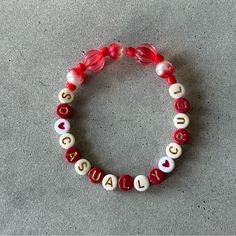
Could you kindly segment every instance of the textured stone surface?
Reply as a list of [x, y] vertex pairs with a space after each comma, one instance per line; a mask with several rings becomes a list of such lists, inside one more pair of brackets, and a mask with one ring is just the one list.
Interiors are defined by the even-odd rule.
[[[235, 56], [235, 1], [193, 1], [174, 0], [170, 1], [68, 1], [64, 0], [52, 1], [41, 0], [37, 1], [24, 0], [14, 1], [1, 0], [0, 5], [0, 69], [1, 73], [0, 86], [1, 109], [0, 114], [0, 234], [197, 234], [235, 234], [236, 230], [235, 188], [236, 114], [235, 103], [236, 99]], [[183, 156], [178, 159], [175, 171], [162, 185], [151, 187], [146, 193], [116, 191], [110, 192], [104, 190], [101, 185], [92, 185], [87, 179], [76, 174], [73, 166], [64, 161], [63, 152], [58, 143], [58, 135], [54, 132], [53, 125], [56, 119], [54, 109], [58, 101], [57, 94], [66, 83], [65, 74], [67, 69], [79, 61], [83, 51], [108, 44], [116, 39], [127, 45], [137, 45], [143, 42], [151, 42], [174, 64], [178, 81], [184, 84], [192, 106], [190, 131], [192, 135], [191, 144], [185, 147]], [[167, 86], [162, 80], [156, 80], [154, 67], [145, 69], [128, 58], [116, 63], [112, 63], [96, 76], [92, 76], [81, 90], [75, 105], [77, 112], [73, 126], [83, 157], [88, 159], [94, 164], [118, 176], [125, 173], [133, 175], [146, 174], [155, 161], [164, 155], [166, 146], [171, 140], [171, 134], [174, 129], [172, 119], [175, 114], [172, 108], [173, 101], [169, 96]]]

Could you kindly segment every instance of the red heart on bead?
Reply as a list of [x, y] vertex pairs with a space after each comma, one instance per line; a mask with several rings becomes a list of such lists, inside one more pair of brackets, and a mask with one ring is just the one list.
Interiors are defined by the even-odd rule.
[[65, 129], [65, 125], [64, 127], [65, 123], [63, 122], [61, 123], [57, 126], [61, 129]]
[[162, 165], [165, 167], [169, 167], [170, 165], [169, 166], [169, 161], [167, 159]]

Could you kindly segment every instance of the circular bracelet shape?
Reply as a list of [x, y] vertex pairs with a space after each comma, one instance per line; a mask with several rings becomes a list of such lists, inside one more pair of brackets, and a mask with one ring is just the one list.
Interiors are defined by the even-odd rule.
[[[83, 61], [74, 68], [70, 69], [66, 76], [67, 80], [66, 86], [60, 91], [58, 96], [60, 103], [56, 109], [56, 113], [59, 118], [54, 125], [56, 132], [61, 135], [59, 139], [60, 146], [65, 150], [64, 156], [66, 161], [74, 164], [75, 171], [80, 175], [86, 175], [90, 181], [95, 184], [101, 183], [104, 189], [108, 191], [114, 190], [118, 188], [123, 191], [129, 191], [134, 188], [140, 192], [146, 191], [151, 185], [158, 185], [163, 181], [166, 174], [172, 172], [175, 167], [175, 159], [179, 158], [182, 154], [182, 149], [181, 145], [188, 143], [190, 137], [189, 133], [186, 129], [189, 124], [189, 118], [186, 113], [190, 110], [190, 102], [184, 97], [185, 93], [185, 88], [181, 83], [177, 83], [175, 76], [173, 75], [174, 69], [172, 64], [166, 60], [157, 51], [153, 45], [146, 43], [140, 45], [136, 47], [125, 47], [118, 42], [114, 42], [107, 47], [103, 47], [98, 50], [92, 50], [88, 51], [84, 54]], [[70, 132], [71, 127], [69, 120], [72, 114], [72, 107], [70, 104], [74, 99], [74, 94], [84, 81], [86, 71], [93, 72], [97, 72], [102, 70], [105, 64], [105, 57], [109, 56], [113, 60], [122, 58], [125, 55], [132, 58], [140, 64], [147, 65], [154, 63], [156, 64], [156, 72], [159, 77], [165, 79], [169, 87], [169, 94], [174, 100], [173, 107], [177, 114], [173, 119], [173, 123], [176, 128], [172, 136], [173, 141], [167, 145], [164, 156], [158, 161], [157, 166], [152, 167], [146, 175], [139, 175], [135, 177], [126, 174], [118, 177], [110, 173], [106, 173], [98, 167], [92, 166], [89, 160], [83, 158], [75, 144], [75, 138]]]

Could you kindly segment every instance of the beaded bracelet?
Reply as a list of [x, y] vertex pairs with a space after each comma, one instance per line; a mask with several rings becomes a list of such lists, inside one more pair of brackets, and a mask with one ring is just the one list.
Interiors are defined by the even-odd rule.
[[[172, 172], [175, 166], [174, 160], [180, 157], [182, 153], [182, 148], [181, 146], [189, 141], [189, 134], [186, 129], [189, 124], [189, 118], [186, 114], [190, 109], [189, 101], [183, 97], [185, 93], [185, 89], [182, 84], [177, 83], [176, 79], [173, 74], [174, 70], [173, 65], [169, 62], [165, 60], [163, 56], [158, 53], [153, 45], [145, 43], [135, 48], [131, 47], [125, 48], [122, 44], [115, 42], [108, 47], [104, 47], [99, 50], [91, 50], [85, 53], [83, 60], [83, 63], [79, 63], [75, 68], [70, 69], [66, 76], [68, 82], [65, 89], [64, 87], [59, 93], [59, 98], [60, 104], [57, 106], [56, 111], [57, 116], [60, 117], [55, 123], [54, 127], [57, 133], [60, 134], [59, 142], [62, 148], [66, 149], [65, 154], [65, 159], [70, 163], [74, 163], [75, 171], [80, 175], [87, 175], [89, 180], [95, 184], [102, 183], [102, 185], [106, 190], [110, 191], [118, 188], [124, 191], [130, 191], [133, 187], [139, 192], [145, 191], [149, 188], [150, 184], [157, 185], [161, 183], [164, 179], [164, 174]], [[174, 108], [177, 113], [173, 120], [174, 125], [177, 129], [173, 132], [173, 141], [166, 148], [166, 156], [159, 159], [158, 166], [150, 169], [147, 176], [143, 175], [139, 175], [134, 178], [131, 176], [126, 174], [119, 177], [111, 174], [105, 174], [100, 168], [96, 167], [92, 168], [91, 163], [87, 160], [82, 158], [79, 149], [75, 145], [75, 137], [69, 132], [70, 128], [70, 124], [68, 120], [71, 116], [72, 112], [72, 108], [70, 104], [74, 98], [74, 93], [79, 86], [84, 82], [85, 71], [96, 72], [102, 70], [105, 64], [105, 56], [109, 56], [114, 60], [122, 57], [124, 55], [135, 58], [134, 59], [138, 62], [145, 65], [156, 63], [156, 72], [159, 77], [165, 79], [169, 86], [169, 93], [171, 97], [175, 99], [174, 104]]]

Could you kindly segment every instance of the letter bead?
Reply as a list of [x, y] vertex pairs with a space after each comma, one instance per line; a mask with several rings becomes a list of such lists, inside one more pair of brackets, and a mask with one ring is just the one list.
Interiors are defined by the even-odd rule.
[[181, 98], [175, 100], [174, 104], [174, 108], [176, 112], [181, 113], [187, 113], [190, 109], [190, 105], [189, 101], [185, 98], [181, 97]]
[[148, 178], [146, 176], [142, 175], [139, 175], [135, 177], [134, 182], [134, 186], [137, 191], [141, 192], [146, 191], [149, 187], [150, 184]]
[[108, 191], [112, 191], [116, 189], [117, 187], [117, 177], [115, 175], [109, 174], [105, 176], [102, 181], [103, 188]]
[[182, 113], [177, 113], [179, 114], [176, 114], [173, 120], [173, 122], [176, 128], [184, 128], [188, 127], [189, 123], [189, 118], [186, 114]]
[[89, 179], [92, 183], [97, 184], [101, 182], [104, 176], [103, 171], [99, 168], [95, 168], [97, 167], [93, 168], [89, 171], [88, 176]]
[[75, 166], [75, 170], [78, 174], [83, 176], [87, 174], [91, 168], [91, 165], [89, 161], [85, 159], [81, 159], [76, 162], [74, 168]]
[[65, 89], [62, 89], [59, 93], [58, 97], [60, 102], [63, 103], [71, 103], [73, 101], [74, 97], [74, 95], [72, 91], [67, 88], [63, 88]]
[[132, 179], [134, 178], [129, 175], [123, 175], [119, 177], [118, 182], [118, 186], [121, 190], [126, 191], [130, 191], [133, 187], [134, 185], [133, 181], [135, 180]]
[[169, 88], [169, 93], [172, 98], [177, 99], [184, 96], [185, 92], [185, 89], [183, 85], [179, 83], [174, 83], [176, 84], [172, 84]]
[[173, 159], [175, 159], [179, 158], [182, 154], [182, 148], [179, 144], [175, 143], [170, 143], [166, 148], [166, 155], [169, 157]]
[[74, 146], [75, 142], [75, 139], [73, 135], [69, 133], [64, 133], [66, 134], [62, 134], [60, 137], [59, 142], [61, 147], [65, 149], [69, 149], [70, 147]]
[[169, 157], [165, 156], [167, 157], [163, 157], [159, 160], [158, 165], [159, 169], [163, 172], [165, 173], [169, 173], [172, 172], [175, 167], [175, 163], [174, 160]]
[[72, 111], [72, 109], [70, 105], [66, 103], [62, 103], [64, 104], [59, 104], [56, 109], [56, 113], [58, 117], [63, 118], [67, 118], [71, 117]]
[[74, 163], [78, 161], [80, 158], [80, 153], [79, 149], [75, 147], [70, 147], [72, 148], [67, 149], [64, 156], [66, 160], [70, 163]]
[[160, 184], [164, 179], [164, 174], [160, 169], [153, 167], [155, 168], [153, 168], [149, 171], [148, 176], [150, 182], [155, 185]]
[[70, 128], [70, 124], [67, 120], [63, 119], [58, 119], [55, 123], [54, 127], [56, 132], [59, 134], [63, 134], [69, 132]]
[[188, 132], [186, 131], [188, 130], [182, 129], [178, 129], [174, 132], [173, 136], [173, 140], [174, 139], [176, 143], [181, 145], [187, 143], [189, 140], [190, 136]]

